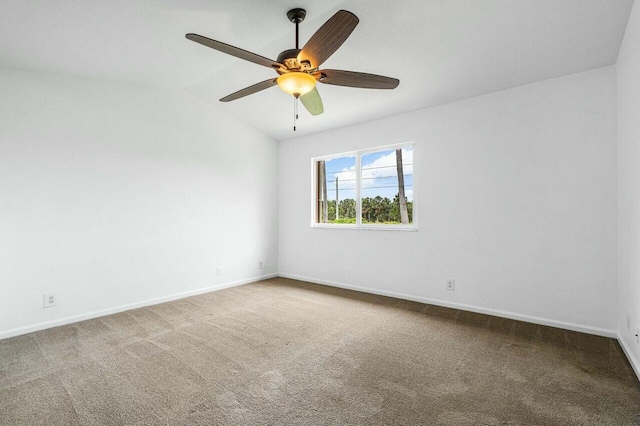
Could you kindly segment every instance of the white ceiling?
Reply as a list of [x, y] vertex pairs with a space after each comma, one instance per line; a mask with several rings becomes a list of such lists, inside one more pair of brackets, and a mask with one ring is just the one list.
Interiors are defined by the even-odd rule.
[[[5, 68], [69, 74], [77, 76], [130, 82], [186, 91], [245, 121], [274, 138], [280, 140], [474, 96], [546, 79], [583, 71], [615, 63], [633, 0], [350, 0], [222, 0], [0, 0], [0, 67]], [[353, 70], [400, 78], [400, 86], [394, 90], [370, 90], [318, 85], [325, 107], [324, 115], [312, 117], [301, 108], [297, 133], [292, 131], [293, 100], [275, 87], [230, 103], [219, 103], [218, 99], [237, 90], [276, 75], [272, 70], [221, 53], [187, 40], [183, 35], [193, 32], [275, 59], [280, 51], [294, 47], [294, 26], [286, 19], [286, 11], [296, 6], [307, 9], [307, 17], [300, 29], [301, 46], [330, 17], [340, 9], [350, 10], [360, 18], [360, 23], [345, 44], [324, 64], [324, 68]]]

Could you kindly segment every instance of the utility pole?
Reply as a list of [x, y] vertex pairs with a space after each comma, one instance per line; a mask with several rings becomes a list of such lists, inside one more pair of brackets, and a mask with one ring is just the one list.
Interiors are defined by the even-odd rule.
[[405, 193], [405, 188], [403, 166], [402, 153], [402, 149], [396, 149], [396, 162], [397, 168], [398, 186], [399, 190], [398, 194], [400, 215], [402, 224], [408, 224], [409, 222], [407, 204]]
[[336, 178], [336, 182], [335, 180], [336, 190], [336, 220], [339, 219], [339, 200], [338, 189], [338, 185], [339, 179], [337, 175]]
[[327, 189], [326, 172], [326, 168], [325, 161], [323, 160], [318, 162], [319, 172], [318, 182], [320, 186], [320, 202], [319, 211], [318, 215], [321, 223], [328, 223], [328, 206]]

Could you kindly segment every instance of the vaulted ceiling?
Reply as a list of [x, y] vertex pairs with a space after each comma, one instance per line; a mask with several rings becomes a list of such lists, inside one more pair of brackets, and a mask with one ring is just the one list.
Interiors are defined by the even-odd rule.
[[[326, 0], [206, 0], [1, 0], [0, 5], [0, 68], [69, 74], [75, 76], [119, 81], [185, 91], [241, 119], [261, 131], [279, 140], [444, 103], [615, 63], [633, 0], [356, 0], [348, 1]], [[300, 28], [301, 45], [339, 9], [349, 10], [360, 18], [360, 23], [342, 47], [324, 64], [325, 68], [353, 70], [400, 78], [400, 86], [394, 90], [370, 90], [318, 85], [325, 107], [324, 115], [313, 117], [301, 109], [297, 133], [292, 131], [293, 99], [275, 87], [230, 103], [219, 103], [218, 99], [242, 88], [277, 75], [272, 70], [223, 54], [187, 40], [184, 34], [194, 32], [275, 59], [281, 51], [294, 47], [294, 26], [287, 19], [286, 12], [293, 7], [306, 8], [307, 16]]]

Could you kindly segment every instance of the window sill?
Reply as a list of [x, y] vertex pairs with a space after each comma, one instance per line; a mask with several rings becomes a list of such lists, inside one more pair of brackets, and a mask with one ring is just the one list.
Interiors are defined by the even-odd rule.
[[418, 232], [418, 228], [414, 225], [399, 226], [397, 225], [366, 225], [344, 224], [317, 224], [315, 223], [311, 225], [312, 228], [327, 229], [335, 229], [358, 230], [388, 231], [414, 232]]

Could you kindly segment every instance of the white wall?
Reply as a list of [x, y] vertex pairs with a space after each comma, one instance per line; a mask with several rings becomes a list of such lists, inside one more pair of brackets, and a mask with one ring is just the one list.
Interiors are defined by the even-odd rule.
[[[37, 328], [230, 283], [248, 281], [277, 272], [277, 143], [216, 109], [185, 94], [161, 92], [149, 88], [50, 75], [0, 70], [0, 264], [0, 338], [23, 333]], [[58, 307], [42, 309], [44, 293], [57, 293]], [[217, 265], [223, 266], [223, 276], [216, 276]], [[257, 269], [260, 258], [266, 262], [264, 270]]]
[[[620, 339], [640, 378], [640, 348], [635, 337], [636, 329], [640, 327], [640, 154], [640, 57], [638, 53], [640, 46], [640, 8], [636, 2], [631, 14], [622, 47], [620, 51], [617, 65], [618, 99], [617, 109], [618, 117], [618, 191], [619, 197], [618, 212], [619, 228], [618, 232], [619, 248], [619, 302], [618, 317]], [[627, 315], [631, 323], [627, 327]]]
[[[371, 122], [280, 143], [280, 182], [279, 274], [287, 276], [427, 301], [612, 336], [617, 330], [616, 115], [615, 68], [607, 67]], [[310, 228], [310, 161], [311, 157], [407, 141], [416, 141], [414, 160], [419, 232], [352, 231]], [[456, 292], [445, 291], [445, 280], [456, 279]]]

